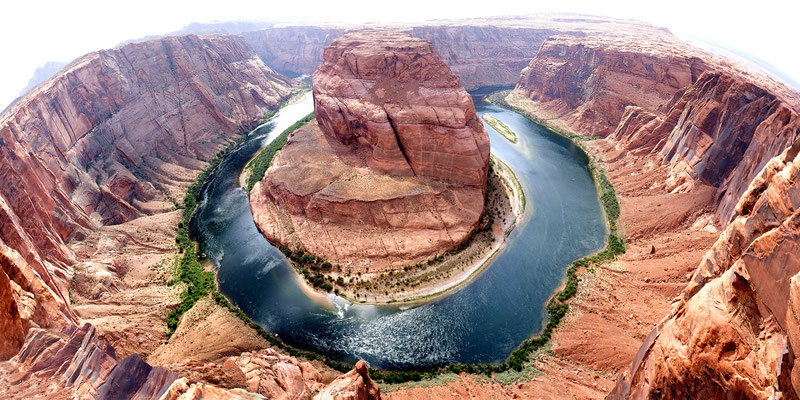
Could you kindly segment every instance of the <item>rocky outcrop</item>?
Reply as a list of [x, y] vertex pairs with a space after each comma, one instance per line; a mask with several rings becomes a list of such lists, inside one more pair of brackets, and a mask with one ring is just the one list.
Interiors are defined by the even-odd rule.
[[314, 400], [380, 400], [381, 398], [379, 387], [370, 379], [366, 363], [362, 360], [358, 362], [353, 370], [339, 377], [314, 397]]
[[536, 55], [521, 73], [516, 90], [525, 96], [541, 104], [543, 119], [558, 118], [564, 120], [573, 131], [605, 137], [614, 131], [627, 106], [634, 105], [653, 112], [662, 103], [668, 100], [680, 89], [693, 83], [707, 67], [706, 62], [697, 56], [687, 55], [671, 44], [663, 41], [603, 36], [578, 37], [559, 35], [546, 39]]
[[315, 111], [320, 127], [326, 136], [346, 145], [356, 145], [366, 158], [368, 167], [377, 172], [393, 175], [428, 177], [462, 185], [485, 186], [489, 154], [489, 138], [475, 113], [471, 98], [459, 84], [458, 79], [437, 56], [430, 42], [417, 39], [405, 34], [388, 31], [368, 31], [346, 35], [325, 48], [325, 61], [313, 75]]
[[87, 323], [80, 327], [71, 326], [58, 330], [31, 329], [20, 352], [10, 360], [0, 363], [0, 395], [7, 399], [24, 399], [36, 397], [59, 398], [136, 399], [148, 399], [157, 398], [163, 394], [178, 376], [164, 369], [151, 367], [136, 354], [118, 362], [112, 347], [99, 338], [94, 328]]
[[251, 207], [257, 224], [269, 241], [295, 249], [302, 248], [325, 259], [355, 268], [370, 267], [384, 268], [413, 264], [459, 246], [475, 229], [483, 209], [489, 158], [488, 136], [476, 114], [470, 97], [449, 69], [436, 55], [430, 43], [395, 31], [368, 31], [344, 35], [325, 50], [325, 62], [313, 75], [316, 121], [295, 132], [274, 160], [265, 177], [251, 192]]
[[555, 34], [584, 35], [577, 27], [567, 24], [555, 26], [545, 24], [529, 26], [505, 26], [501, 23], [486, 25], [425, 25], [411, 27], [411, 34], [416, 37], [430, 41], [443, 61], [448, 65], [464, 87], [471, 89], [481, 86], [512, 85], [518, 80], [520, 71], [525, 68], [538, 51], [543, 41], [548, 37]]
[[[313, 394], [325, 387], [321, 375], [315, 367], [309, 362], [300, 362], [295, 358], [280, 354], [270, 348], [244, 353], [235, 356], [227, 357], [209, 362], [189, 361], [167, 365], [168, 369], [175, 371], [192, 382], [199, 382], [205, 385], [212, 385], [225, 389], [244, 389], [249, 393], [259, 395], [269, 399], [310, 399]], [[182, 392], [189, 390], [187, 386]]]
[[531, 100], [536, 116], [552, 124], [584, 135], [609, 136], [610, 140], [631, 151], [652, 152], [654, 158], [670, 167], [667, 190], [687, 192], [698, 182], [719, 187], [717, 217], [724, 223], [730, 219], [734, 206], [751, 181], [769, 159], [779, 154], [798, 135], [797, 95], [770, 79], [758, 76], [687, 45], [670, 36], [634, 37], [587, 36], [583, 38], [560, 35], [547, 39], [536, 56], [522, 73], [516, 91]]
[[[71, 63], [55, 76], [35, 88], [0, 116], [0, 259], [5, 274], [12, 282], [14, 301], [24, 327], [31, 323], [43, 328], [67, 326], [76, 322], [66, 294], [76, 259], [66, 243], [84, 238], [87, 231], [100, 225], [117, 224], [142, 216], [174, 209], [173, 199], [181, 199], [189, 183], [218, 149], [290, 94], [292, 82], [268, 69], [241, 38], [222, 35], [173, 37], [125, 45], [119, 48], [90, 53]], [[17, 336], [9, 333], [8, 343], [21, 344]]]
[[689, 191], [697, 181], [718, 187], [718, 216], [721, 222], [728, 221], [734, 213], [735, 206], [750, 183], [770, 158], [779, 154], [800, 135], [800, 118], [793, 108], [765, 89], [736, 77], [720, 72], [706, 72], [693, 84], [677, 92], [673, 98], [653, 113], [637, 107], [628, 107], [615, 133], [610, 138], [630, 150], [643, 150], [653, 152], [654, 156], [670, 167], [667, 189], [673, 191]]
[[13, 296], [11, 282], [4, 271], [0, 271], [0, 312], [4, 316], [0, 321], [0, 359], [5, 360], [14, 356], [23, 343], [27, 327], [20, 315], [16, 300]]
[[796, 141], [779, 156], [770, 160], [750, 185], [736, 206], [735, 217], [697, 268], [689, 284], [676, 300], [672, 312], [652, 331], [639, 351], [629, 372], [622, 378], [609, 398], [647, 398], [656, 397], [685, 398], [799, 398], [800, 374], [797, 364], [800, 332], [797, 328], [800, 317], [798, 275], [800, 267], [800, 143]]

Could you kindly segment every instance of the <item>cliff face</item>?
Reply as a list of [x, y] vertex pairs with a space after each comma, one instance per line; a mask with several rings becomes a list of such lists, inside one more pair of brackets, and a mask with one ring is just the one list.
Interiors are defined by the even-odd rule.
[[560, 29], [553, 26], [529, 27], [479, 26], [474, 25], [450, 26], [441, 26], [429, 25], [411, 27], [411, 35], [430, 41], [441, 58], [459, 78], [462, 85], [469, 89], [481, 86], [494, 85], [512, 85], [518, 80], [520, 71], [526, 67], [546, 38], [557, 33], [582, 36], [582, 32], [566, 27]]
[[139, 399], [159, 398], [171, 385], [178, 375], [161, 368], [153, 368], [135, 354], [121, 361], [117, 361], [113, 348], [99, 338], [92, 325], [86, 324], [81, 327], [70, 326], [59, 330], [31, 329], [19, 354], [10, 360], [0, 364], [0, 394], [5, 398], [23, 398], [43, 397], [54, 398]]
[[678, 397], [703, 398], [727, 397], [758, 398], [797, 398], [800, 393], [800, 370], [797, 366], [797, 350], [800, 345], [800, 305], [800, 277], [800, 157], [800, 142], [796, 142], [780, 155], [770, 160], [751, 184], [736, 206], [736, 216], [698, 266], [688, 285], [676, 300], [672, 312], [651, 333], [639, 351], [630, 371], [620, 381], [610, 398]]
[[240, 34], [255, 51], [265, 64], [279, 71], [290, 71], [301, 74], [311, 75], [322, 62], [324, 49], [331, 41], [345, 33], [346, 29], [342, 28], [309, 26], [293, 26], [291, 27], [282, 27], [246, 32]]
[[315, 400], [346, 399], [381, 400], [379, 387], [370, 379], [366, 363], [362, 360], [358, 362], [353, 370], [339, 377], [330, 384], [314, 397]]
[[[0, 116], [0, 262], [12, 288], [13, 297], [24, 332], [31, 323], [43, 328], [65, 326], [77, 322], [66, 295], [76, 257], [66, 245], [71, 240], [81, 240], [89, 229], [175, 208], [170, 199], [181, 200], [186, 187], [217, 150], [243, 128], [253, 125], [267, 109], [276, 107], [290, 93], [291, 82], [268, 69], [240, 38], [221, 35], [204, 37], [191, 36], [165, 38], [92, 53], [78, 59], [48, 81], [40, 85]], [[2, 353], [8, 356], [21, 344], [17, 328], [0, 333]]]
[[544, 119], [557, 118], [564, 120], [573, 131], [604, 137], [613, 132], [628, 105], [636, 105], [648, 111], [653, 111], [680, 89], [694, 82], [707, 67], [704, 61], [694, 56], [684, 56], [669, 44], [658, 41], [621, 39], [616, 37], [594, 36], [583, 38], [560, 35], [549, 38], [543, 42], [539, 51], [520, 75], [516, 90], [525, 96], [541, 104]]
[[[401, 28], [416, 37], [430, 41], [441, 59], [447, 64], [465, 87], [470, 88], [488, 85], [512, 85], [518, 80], [520, 71], [528, 64], [546, 38], [557, 33], [576, 35], [584, 35], [577, 27], [566, 26], [541, 26], [537, 27], [477, 25], [425, 25]], [[289, 71], [311, 75], [323, 61], [323, 49], [334, 39], [347, 32], [349, 28], [339, 27], [292, 26], [241, 33], [243, 37], [255, 50], [264, 63], [279, 71]]]
[[475, 229], [483, 209], [489, 158], [489, 137], [476, 115], [470, 96], [458, 85], [458, 80], [437, 56], [429, 42], [393, 31], [368, 31], [348, 34], [325, 49], [325, 63], [314, 73], [313, 84], [317, 121], [297, 131], [275, 158], [265, 177], [251, 192], [251, 206], [257, 225], [270, 241], [294, 248], [304, 248], [312, 253], [343, 264], [356, 261], [381, 267], [413, 264], [462, 244]]
[[654, 113], [637, 107], [629, 107], [611, 138], [630, 150], [643, 149], [654, 153], [671, 169], [666, 188], [672, 191], [688, 191], [697, 181], [718, 187], [718, 218], [724, 223], [733, 215], [736, 204], [750, 183], [769, 159], [780, 153], [800, 135], [800, 119], [792, 107], [780, 100], [772, 93], [756, 85], [720, 72], [709, 72], [704, 74], [693, 84], [681, 90]]
[[438, 57], [430, 43], [404, 34], [377, 31], [347, 35], [335, 41], [325, 49], [325, 61], [313, 75], [315, 110], [321, 129], [327, 136], [347, 145], [358, 144], [360, 152], [365, 152], [368, 167], [378, 172], [393, 175], [435, 178], [456, 184], [485, 186], [489, 155], [488, 136], [476, 115], [471, 98], [459, 84], [458, 79]]

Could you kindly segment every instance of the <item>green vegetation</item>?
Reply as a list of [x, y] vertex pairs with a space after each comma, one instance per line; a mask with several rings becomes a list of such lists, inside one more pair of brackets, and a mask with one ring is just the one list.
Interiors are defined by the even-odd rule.
[[[387, 384], [437, 380], [463, 372], [497, 377], [510, 382], [520, 377], [526, 377], [538, 372], [530, 365], [539, 352], [545, 351], [554, 331], [569, 310], [569, 302], [577, 293], [579, 279], [577, 273], [580, 267], [592, 271], [594, 266], [613, 260], [616, 256], [625, 252], [625, 244], [617, 230], [620, 207], [613, 187], [595, 160], [584, 150], [589, 160], [588, 167], [597, 185], [600, 199], [609, 225], [609, 236], [607, 246], [595, 254], [574, 261], [567, 270], [565, 287], [557, 292], [545, 306], [550, 318], [539, 336], [525, 340], [502, 364], [479, 363], [475, 364], [451, 364], [445, 367], [398, 371], [381, 370], [370, 368], [369, 373], [374, 380]], [[177, 275], [172, 283], [186, 283], [187, 287], [181, 294], [181, 304], [168, 314], [168, 336], [173, 333], [182, 314], [189, 309], [201, 298], [208, 295], [219, 305], [229, 310], [273, 346], [292, 356], [319, 361], [335, 370], [346, 372], [353, 368], [352, 364], [333, 360], [325, 356], [288, 345], [256, 323], [217, 290], [213, 272], [203, 270], [196, 253], [197, 244], [189, 238], [188, 227], [202, 186], [213, 170], [244, 138], [240, 138], [218, 154], [209, 167], [188, 190], [184, 203], [183, 214], [184, 220], [180, 223], [176, 240], [183, 255], [178, 260]], [[330, 290], [335, 282], [319, 272], [337, 267], [302, 250], [292, 251], [280, 248], [314, 287]], [[289, 134], [313, 118], [313, 112], [288, 128], [255, 158], [248, 166], [253, 172], [248, 180], [248, 191], [262, 178], [276, 152], [285, 144]], [[502, 97], [495, 93], [486, 100], [517, 112], [556, 133], [570, 139], [578, 146], [583, 148], [577, 140], [589, 140], [577, 135], [567, 135], [552, 128], [530, 116], [523, 111], [507, 104]], [[413, 268], [425, 268], [422, 263]]]
[[[292, 264], [300, 275], [304, 276], [307, 281], [314, 287], [329, 292], [333, 291], [335, 281], [323, 272], [330, 272], [334, 267], [332, 264], [302, 249], [294, 251], [282, 245], [279, 249], [290, 259]], [[340, 286], [345, 282], [339, 282]]]
[[199, 299], [216, 290], [214, 279], [215, 275], [213, 271], [205, 271], [200, 262], [197, 252], [197, 243], [191, 240], [189, 236], [189, 224], [192, 216], [197, 206], [197, 200], [204, 184], [224, 158], [244, 142], [247, 136], [245, 131], [236, 141], [229, 142], [227, 146], [219, 151], [210, 162], [208, 166], [189, 187], [183, 203], [182, 220], [178, 225], [178, 232], [175, 240], [178, 246], [178, 251], [183, 255], [176, 259], [176, 275], [170, 283], [172, 285], [182, 283], [186, 285], [180, 296], [181, 303], [167, 314], [168, 339], [174, 333], [183, 314], [194, 306]]
[[600, 139], [600, 137], [594, 136], [579, 135], [572, 132], [568, 133], [560, 131], [549, 124], [545, 121], [535, 117], [529, 114], [524, 110], [510, 104], [505, 99], [513, 90], [508, 89], [496, 92], [493, 93], [484, 97], [484, 101], [508, 109], [524, 116], [531, 121], [559, 135], [569, 139], [576, 140], [587, 141]]
[[501, 121], [494, 117], [488, 114], [483, 114], [482, 119], [488, 123], [492, 128], [512, 143], [517, 144], [518, 140], [517, 136], [513, 130]]
[[263, 114], [259, 122], [259, 125], [266, 123], [270, 120], [277, 114], [279, 110], [290, 104], [297, 96], [303, 94], [309, 90], [310, 86], [304, 84], [302, 88], [292, 90], [290, 96], [282, 100], [277, 108], [269, 110]]
[[255, 184], [263, 179], [264, 175], [270, 164], [274, 156], [286, 143], [290, 134], [300, 127], [311, 121], [314, 117], [314, 113], [312, 112], [285, 130], [266, 147], [249, 163], [246, 168], [252, 170], [247, 180], [247, 192], [249, 193]]

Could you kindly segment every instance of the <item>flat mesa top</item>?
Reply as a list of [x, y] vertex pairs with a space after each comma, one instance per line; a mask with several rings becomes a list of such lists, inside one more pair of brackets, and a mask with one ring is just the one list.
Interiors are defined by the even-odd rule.
[[409, 49], [409, 51], [424, 48], [433, 47], [429, 41], [412, 36], [409, 31], [398, 29], [364, 29], [349, 32], [331, 42], [330, 47], [340, 47], [349, 48], [354, 50], [359, 48], [372, 50], [381, 48], [397, 50]]
[[440, 181], [416, 176], [392, 176], [371, 171], [357, 153], [353, 152], [351, 146], [342, 144], [325, 136], [314, 121], [299, 129], [294, 133], [287, 144], [276, 157], [269, 173], [273, 182], [298, 195], [308, 195], [316, 193], [331, 200], [338, 199], [369, 201], [385, 200], [413, 195], [442, 193], [446, 189], [446, 185]]

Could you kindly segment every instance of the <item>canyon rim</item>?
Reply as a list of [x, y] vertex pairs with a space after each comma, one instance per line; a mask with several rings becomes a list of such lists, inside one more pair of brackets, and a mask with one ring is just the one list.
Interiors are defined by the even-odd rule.
[[[800, 371], [797, 367], [800, 182], [800, 92], [726, 55], [695, 47], [662, 28], [635, 21], [576, 15], [549, 14], [394, 24], [277, 24], [269, 27], [232, 24], [230, 33], [178, 34], [146, 38], [81, 56], [26, 92], [0, 115], [0, 398], [190, 399], [194, 398], [389, 399], [452, 398], [800, 398]], [[396, 371], [373, 369], [355, 352], [337, 356], [289, 345], [217, 288], [215, 264], [192, 233], [193, 211], [205, 199], [205, 186], [240, 149], [265, 147], [270, 156], [253, 190], [231, 189], [240, 198], [247, 197], [252, 224], [280, 251], [252, 275], [252, 281], [277, 273], [272, 264], [293, 265], [312, 286], [335, 293], [315, 294], [336, 307], [314, 309], [344, 320], [370, 317], [390, 327], [399, 313], [435, 313], [440, 301], [494, 276], [493, 256], [507, 247], [531, 245], [508, 232], [529, 222], [537, 207], [533, 197], [556, 193], [545, 177], [517, 179], [536, 128], [540, 140], [563, 143], [560, 153], [576, 152], [581, 172], [590, 177], [606, 247], [545, 272], [564, 283], [539, 303], [508, 301], [504, 308], [542, 308], [540, 326], [505, 359]], [[487, 100], [519, 117], [498, 119], [520, 142], [511, 143], [478, 117], [470, 90], [484, 88]], [[283, 114], [308, 87], [309, 75], [315, 115], [294, 125]], [[509, 341], [508, 333], [455, 324], [441, 329], [473, 330], [498, 342]], [[526, 291], [542, 290], [538, 280], [518, 279]], [[508, 294], [493, 292], [474, 297], [489, 302]], [[281, 149], [265, 146], [285, 140]]]

